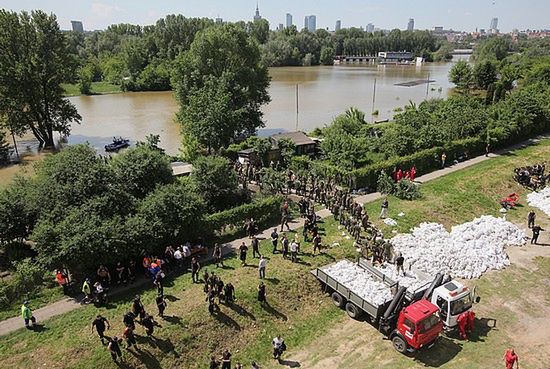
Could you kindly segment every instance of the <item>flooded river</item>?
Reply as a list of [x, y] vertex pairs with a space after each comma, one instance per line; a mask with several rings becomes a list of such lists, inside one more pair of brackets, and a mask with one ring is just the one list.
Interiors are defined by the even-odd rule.
[[[428, 63], [420, 66], [362, 65], [344, 65], [329, 67], [286, 67], [269, 69], [272, 79], [269, 91], [272, 102], [263, 108], [266, 126], [258, 133], [265, 135], [287, 130], [295, 130], [296, 124], [299, 130], [310, 131], [316, 127], [322, 127], [349, 107], [354, 106], [366, 112], [369, 120], [391, 119], [394, 108], [403, 106], [411, 100], [418, 103], [427, 98], [446, 97], [451, 86], [447, 76], [452, 63]], [[122, 136], [134, 141], [141, 140], [151, 133], [160, 135], [162, 147], [170, 154], [177, 154], [180, 144], [179, 125], [173, 120], [178, 107], [172, 92], [140, 92], [93, 96], [80, 96], [70, 98], [82, 116], [82, 124], [73, 124], [71, 136], [67, 139], [69, 144], [88, 142], [102, 154], [104, 145], [110, 142], [113, 136]], [[20, 141], [20, 152], [36, 152], [37, 142], [29, 137]], [[428, 86], [424, 84], [411, 87], [396, 86], [395, 84], [429, 78], [435, 81]], [[296, 85], [298, 85], [298, 120], [296, 114]], [[374, 80], [376, 79], [376, 97], [373, 109]], [[379, 116], [371, 117], [372, 110], [379, 111]]]

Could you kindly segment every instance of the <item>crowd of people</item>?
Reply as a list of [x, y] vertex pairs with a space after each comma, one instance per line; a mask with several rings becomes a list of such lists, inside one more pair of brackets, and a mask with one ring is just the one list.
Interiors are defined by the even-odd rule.
[[545, 172], [546, 163], [541, 163], [530, 166], [519, 167], [514, 169], [514, 179], [521, 185], [536, 191], [540, 188], [543, 188], [550, 179], [550, 175], [546, 175]]

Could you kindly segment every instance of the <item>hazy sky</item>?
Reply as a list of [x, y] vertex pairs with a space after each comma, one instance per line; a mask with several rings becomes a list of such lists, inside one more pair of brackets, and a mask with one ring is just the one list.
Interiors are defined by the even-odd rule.
[[[334, 29], [336, 20], [340, 19], [343, 27], [365, 27], [369, 22], [382, 29], [405, 28], [409, 17], [415, 18], [415, 29], [430, 29], [437, 26], [459, 30], [473, 31], [476, 27], [488, 29], [492, 17], [498, 17], [500, 31], [507, 32], [513, 29], [550, 29], [550, 0], [355, 0], [259, 0], [261, 15], [268, 20], [274, 29], [279, 23], [285, 23], [285, 13], [291, 13], [298, 28], [302, 29], [305, 14], [315, 14], [317, 18], [317, 27]], [[256, 0], [10, 0], [0, 0], [0, 7], [15, 10], [30, 10], [39, 8], [56, 14], [63, 29], [70, 29], [70, 20], [82, 20], [86, 30], [102, 29], [111, 24], [124, 22], [143, 24], [151, 24], [157, 19], [167, 14], [181, 14], [191, 17], [205, 17], [214, 18], [219, 16], [228, 21], [249, 20], [253, 17], [256, 5]]]

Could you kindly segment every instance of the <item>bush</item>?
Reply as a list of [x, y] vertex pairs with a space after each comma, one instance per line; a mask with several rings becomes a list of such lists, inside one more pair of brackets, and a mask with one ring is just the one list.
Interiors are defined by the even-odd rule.
[[383, 194], [393, 194], [395, 190], [395, 184], [392, 178], [384, 171], [382, 171], [379, 176], [378, 178], [377, 185], [377, 191]]
[[4, 308], [9, 306], [16, 300], [26, 297], [38, 291], [45, 281], [48, 273], [30, 258], [27, 258], [15, 264], [16, 270], [12, 277], [9, 281], [0, 283], [0, 307]]
[[282, 201], [282, 196], [270, 196], [249, 204], [246, 204], [220, 212], [212, 214], [206, 217], [206, 221], [207, 227], [213, 235], [222, 233], [228, 228], [243, 229], [244, 223], [246, 219], [253, 218], [260, 229], [267, 226], [280, 216], [279, 212]]
[[421, 193], [418, 185], [407, 179], [403, 179], [395, 185], [393, 195], [401, 199], [408, 200], [413, 200], [421, 197]]

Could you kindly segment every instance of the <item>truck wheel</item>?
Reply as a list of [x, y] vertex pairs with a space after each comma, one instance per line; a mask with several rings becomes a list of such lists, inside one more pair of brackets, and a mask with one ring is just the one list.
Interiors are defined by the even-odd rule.
[[340, 308], [343, 308], [345, 303], [345, 300], [343, 296], [342, 296], [337, 292], [333, 292], [331, 296], [333, 303]]
[[404, 339], [399, 336], [395, 336], [392, 340], [393, 346], [395, 349], [397, 351], [403, 354], [405, 354], [408, 346]]
[[348, 302], [345, 306], [346, 311], [349, 316], [354, 319], [358, 319], [359, 318], [361, 314], [361, 310], [355, 305], [352, 303]]

